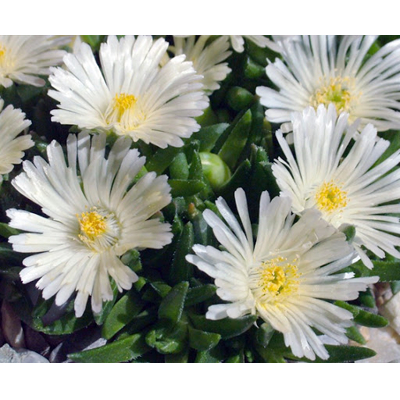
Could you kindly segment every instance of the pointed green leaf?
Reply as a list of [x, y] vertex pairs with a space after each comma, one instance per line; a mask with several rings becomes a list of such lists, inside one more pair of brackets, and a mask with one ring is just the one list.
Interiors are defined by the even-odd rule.
[[199, 351], [206, 351], [210, 350], [218, 344], [221, 338], [221, 335], [216, 333], [207, 332], [199, 330], [189, 327], [189, 346]]
[[209, 299], [216, 294], [216, 286], [211, 284], [205, 284], [207, 285], [202, 285], [197, 287], [189, 288], [187, 294], [185, 303], [185, 307], [189, 307], [202, 302]]
[[224, 356], [223, 352], [220, 347], [220, 346], [216, 347], [215, 347], [210, 350], [201, 352], [198, 352], [195, 361], [195, 363], [218, 363], [223, 362], [224, 358]]
[[207, 187], [203, 181], [199, 180], [189, 179], [191, 180], [174, 179], [170, 179], [168, 182], [171, 188], [171, 195], [174, 197], [184, 196], [182, 197], [190, 196], [194, 195], [200, 192]]
[[228, 166], [232, 170], [234, 169], [247, 142], [250, 130], [252, 118], [251, 112], [249, 109], [236, 124], [225, 142], [222, 147], [218, 154], [221, 158]]
[[75, 362], [82, 363], [114, 363], [127, 362], [144, 354], [150, 350], [146, 344], [142, 334], [136, 334], [101, 347], [76, 353], [72, 353], [68, 357]]
[[379, 315], [368, 312], [356, 306], [347, 303], [343, 301], [336, 301], [334, 304], [351, 312], [352, 312], [354, 318], [354, 322], [358, 324], [363, 326], [375, 328], [384, 327], [388, 325], [388, 321], [383, 317]]
[[5, 237], [3, 238], [8, 238], [13, 235], [17, 235], [21, 233], [21, 231], [17, 229], [10, 227], [8, 224], [0, 222], [0, 236]]
[[143, 303], [136, 291], [132, 289], [127, 293], [117, 302], [108, 315], [104, 323], [102, 330], [102, 336], [106, 339], [110, 339], [134, 318], [140, 312], [143, 307]]
[[234, 173], [229, 181], [219, 189], [217, 193], [221, 196], [225, 198], [228, 202], [233, 199], [234, 195], [233, 194], [237, 188], [241, 187], [245, 187], [249, 180], [251, 175], [251, 164], [249, 160], [244, 160], [239, 166]]
[[219, 320], [210, 320], [205, 318], [205, 316], [192, 314], [189, 316], [195, 328], [201, 330], [220, 334], [223, 339], [231, 338], [242, 334], [245, 332], [253, 325], [257, 318], [256, 316], [250, 315], [235, 319], [226, 318]]
[[182, 315], [183, 310], [189, 285], [189, 282], [181, 282], [174, 286], [168, 294], [162, 301], [159, 308], [158, 315], [160, 319], [167, 319], [170, 323], [175, 324], [179, 321]]
[[198, 132], [196, 132], [192, 135], [191, 140], [198, 140], [200, 143], [200, 152], [209, 152], [213, 149], [215, 144], [224, 131], [228, 128], [229, 124], [227, 123], [221, 123], [201, 128]]
[[147, 161], [146, 166], [147, 170], [156, 172], [158, 176], [163, 173], [169, 166], [177, 155], [179, 153], [182, 151], [181, 148], [178, 148], [170, 146], [164, 149], [158, 149], [154, 155]]
[[254, 99], [254, 95], [246, 89], [238, 86], [234, 86], [229, 89], [227, 93], [226, 99], [229, 106], [230, 107], [237, 112], [249, 107], [253, 103]]
[[186, 156], [183, 152], [179, 153], [178, 153], [171, 163], [169, 167], [170, 177], [173, 179], [180, 179], [187, 180], [189, 177], [189, 168]]
[[273, 327], [268, 323], [264, 323], [257, 329], [256, 334], [256, 339], [259, 345], [260, 345], [265, 348], [267, 347], [275, 331]]
[[352, 326], [346, 329], [346, 335], [350, 340], [354, 340], [353, 341], [363, 345], [366, 344], [366, 340], [361, 333], [357, 327], [358, 326]]
[[356, 346], [347, 346], [343, 345], [339, 346], [333, 345], [324, 345], [329, 354], [329, 359], [323, 360], [318, 357], [317, 356], [315, 362], [305, 358], [300, 359], [289, 355], [284, 355], [288, 358], [305, 362], [326, 363], [343, 363], [352, 362], [364, 359], [367, 359], [376, 355], [376, 352], [368, 348]]
[[151, 347], [156, 349], [159, 353], [164, 354], [176, 354], [182, 352], [185, 348], [187, 344], [187, 323], [181, 321], [175, 324], [172, 328], [168, 325], [162, 324], [161, 320], [158, 325], [153, 329], [148, 332], [146, 336], [146, 343]]
[[169, 281], [176, 284], [182, 281], [189, 281], [193, 273], [193, 265], [187, 262], [185, 256], [192, 251], [191, 250], [194, 244], [194, 234], [192, 222], [188, 222], [184, 227], [179, 239], [173, 259], [169, 274]]

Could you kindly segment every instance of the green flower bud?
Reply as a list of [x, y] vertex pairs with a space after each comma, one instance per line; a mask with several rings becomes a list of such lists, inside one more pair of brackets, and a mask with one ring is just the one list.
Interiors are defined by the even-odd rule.
[[213, 190], [218, 189], [225, 184], [229, 180], [231, 176], [231, 172], [229, 168], [225, 162], [217, 155], [213, 153], [205, 152], [200, 152], [199, 154], [200, 156], [203, 172], [209, 181]]
[[238, 111], [239, 111], [245, 108], [249, 107], [254, 100], [254, 95], [247, 90], [243, 88], [239, 87], [233, 87], [228, 91], [227, 96], [227, 100], [228, 104], [233, 110]]

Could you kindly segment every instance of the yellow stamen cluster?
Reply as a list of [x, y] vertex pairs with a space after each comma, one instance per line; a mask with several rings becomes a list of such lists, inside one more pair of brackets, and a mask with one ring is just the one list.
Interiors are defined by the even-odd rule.
[[128, 110], [135, 106], [137, 99], [134, 95], [124, 94], [126, 93], [123, 93], [115, 95], [114, 99], [113, 108], [117, 113], [117, 119], [119, 123], [123, 114]]
[[287, 263], [287, 259], [282, 257], [277, 257], [262, 263], [262, 269], [259, 275], [259, 280], [258, 285], [264, 294], [271, 295], [275, 297], [282, 295], [286, 295], [295, 293], [299, 284], [298, 279], [300, 275], [297, 266], [293, 264]]
[[324, 182], [323, 184], [316, 193], [315, 197], [317, 208], [324, 212], [330, 213], [339, 209], [346, 207], [348, 203], [347, 192], [338, 187], [333, 181], [328, 182]]
[[350, 111], [351, 104], [358, 97], [354, 95], [354, 88], [352, 91], [352, 84], [350, 78], [335, 77], [330, 79], [328, 84], [324, 84], [321, 88], [316, 91], [311, 100], [313, 106], [317, 108], [319, 104], [329, 105], [330, 103], [334, 104], [338, 113], [343, 111], [347, 112]]
[[103, 216], [96, 211], [92, 211], [86, 212], [77, 215], [78, 220], [80, 225], [81, 234], [78, 235], [79, 238], [86, 243], [88, 241], [93, 242], [97, 238], [105, 233], [107, 228], [106, 217]]

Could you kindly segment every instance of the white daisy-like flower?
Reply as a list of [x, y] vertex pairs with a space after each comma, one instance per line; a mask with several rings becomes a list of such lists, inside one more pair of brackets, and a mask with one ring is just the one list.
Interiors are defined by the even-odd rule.
[[231, 55], [229, 40], [229, 36], [222, 36], [207, 44], [211, 35], [201, 35], [196, 39], [196, 35], [185, 36], [182, 35], [178, 36], [173, 36], [173, 45], [168, 48], [175, 56], [185, 54], [188, 60], [192, 62], [193, 66], [197, 73], [203, 76], [202, 82], [204, 86], [203, 89], [208, 96], [214, 91], [220, 88], [220, 84], [227, 76], [231, 71], [227, 62], [223, 62]]
[[271, 40], [262, 35], [229, 35], [232, 47], [235, 52], [241, 53], [244, 51], [244, 47], [245, 39], [247, 39], [251, 41], [261, 48], [267, 47], [270, 44]]
[[39, 87], [44, 85], [45, 81], [38, 76], [42, 75], [49, 76], [49, 67], [55, 66], [61, 64], [63, 56], [67, 53], [59, 48], [69, 43], [71, 39], [68, 35], [60, 37], [55, 36], [25, 35], [0, 35], [0, 86], [9, 87], [15, 82], [22, 84], [27, 84]]
[[289, 38], [293, 39], [300, 37], [297, 35], [271, 35], [272, 39], [269, 38], [263, 35], [229, 35], [232, 47], [235, 52], [241, 53], [244, 51], [244, 47], [245, 39], [249, 40], [256, 44], [259, 47], [263, 48], [267, 47], [276, 52], [281, 53], [281, 47], [280, 42]]
[[13, 105], [8, 105], [3, 111], [4, 101], [0, 97], [0, 175], [1, 175], [11, 172], [15, 164], [20, 164], [24, 155], [24, 151], [32, 147], [34, 143], [31, 139], [31, 135], [22, 135], [17, 137], [19, 134], [31, 125], [31, 121], [26, 119], [25, 118], [25, 114], [19, 109], [14, 109]]
[[137, 149], [130, 150], [131, 138], [123, 137], [117, 140], [106, 158], [106, 134], [91, 136], [83, 132], [78, 136], [70, 135], [67, 141], [67, 164], [60, 144], [54, 141], [47, 148], [49, 163], [40, 157], [35, 157], [33, 163], [26, 160], [23, 164], [24, 171], [12, 181], [13, 186], [30, 200], [42, 207], [42, 211], [48, 218], [23, 210], [10, 209], [6, 213], [11, 220], [9, 226], [29, 232], [9, 237], [15, 251], [25, 253], [38, 253], [25, 258], [23, 263], [26, 267], [20, 273], [23, 284], [37, 280], [36, 286], [43, 291], [43, 298], [48, 299], [55, 295], [55, 304], [62, 305], [76, 292], [75, 311], [77, 318], [83, 315], [89, 295], [94, 313], [100, 313], [102, 302], [114, 298], [110, 283], [111, 276], [120, 291], [130, 289], [137, 276], [130, 268], [121, 262], [120, 257], [130, 249], [147, 248], [158, 249], [171, 242], [170, 225], [152, 217], [171, 201], [170, 188], [165, 175], [158, 177], [152, 172], [146, 174], [133, 185], [136, 176], [145, 163], [145, 158], [139, 156]]
[[54, 89], [49, 91], [49, 95], [60, 102], [59, 109], [51, 111], [53, 121], [82, 128], [107, 132], [112, 131], [118, 135], [128, 135], [135, 141], [140, 139], [147, 143], [151, 143], [163, 148], [169, 145], [179, 147], [183, 145], [182, 138], [187, 138], [200, 128], [194, 117], [200, 116], [208, 105], [203, 99], [201, 76], [197, 75], [190, 62], [185, 61], [184, 55], [173, 58], [160, 69], [160, 61], [167, 51], [168, 44], [162, 37], [154, 42], [151, 36], [127, 36], [119, 40], [114, 36], [109, 36], [107, 42], [101, 44], [99, 54], [101, 69], [97, 64], [89, 44], [82, 43], [74, 47], [74, 53], [64, 56], [64, 62], [67, 69], [53, 68], [49, 79]]
[[205, 316], [210, 319], [237, 318], [247, 314], [255, 314], [271, 324], [274, 329], [283, 333], [285, 344], [290, 347], [295, 356], [308, 358], [314, 360], [316, 355], [323, 359], [330, 357], [321, 339], [312, 328], [340, 343], [347, 343], [345, 328], [351, 325], [352, 313], [324, 300], [352, 300], [358, 298], [358, 292], [366, 289], [367, 285], [377, 281], [379, 277], [353, 278], [353, 273], [337, 273], [348, 266], [354, 256], [354, 251], [346, 241], [343, 233], [339, 232], [321, 218], [320, 213], [314, 209], [309, 210], [294, 224], [295, 215], [291, 213], [291, 202], [289, 197], [275, 197], [271, 202], [267, 191], [263, 192], [260, 201], [258, 231], [255, 245], [244, 190], [238, 189], [235, 193], [236, 205], [241, 225], [222, 198], [217, 199], [216, 205], [226, 223], [210, 210], [205, 210], [203, 215], [218, 241], [224, 247], [223, 251], [210, 246], [195, 245], [193, 249], [196, 255], [188, 255], [187, 260], [216, 280], [217, 294], [226, 303], [210, 306]]
[[[400, 150], [396, 151], [384, 161], [375, 166], [376, 162], [389, 146], [389, 141], [379, 138], [375, 127], [369, 123], [360, 133], [356, 132], [357, 123], [348, 126], [348, 113], [341, 113], [338, 118], [334, 105], [330, 104], [327, 110], [322, 104], [315, 112], [314, 107], [308, 107], [301, 113], [294, 113], [292, 118], [294, 146], [293, 154], [280, 129], [276, 132], [276, 136], [286, 158], [277, 160], [271, 168], [281, 190], [293, 199], [292, 210], [298, 215], [306, 209], [315, 207], [320, 210], [325, 220], [337, 227], [348, 224], [356, 227], [356, 234], [352, 243], [366, 266], [372, 269], [372, 263], [362, 249], [363, 246], [382, 259], [386, 252], [400, 259], [400, 253], [396, 248], [400, 243], [400, 231], [399, 218], [388, 214], [400, 213], [400, 170], [392, 170], [400, 161]], [[395, 200], [397, 204], [388, 204]]]
[[367, 123], [374, 123], [379, 132], [391, 129], [400, 129], [400, 86], [398, 82], [400, 77], [400, 40], [396, 40], [384, 46], [371, 56], [366, 54], [378, 36], [344, 36], [339, 43], [336, 36], [320, 36], [304, 36], [299, 40], [284, 40], [280, 42], [283, 60], [277, 59], [266, 67], [266, 72], [271, 81], [276, 85], [277, 90], [266, 87], [258, 87], [255, 92], [261, 97], [260, 101], [266, 108], [266, 118], [273, 123], [284, 123], [290, 121], [292, 111], [301, 111], [306, 107], [312, 105], [315, 109], [320, 104], [334, 104], [338, 112], [348, 112], [351, 123], [360, 117], [362, 129]]

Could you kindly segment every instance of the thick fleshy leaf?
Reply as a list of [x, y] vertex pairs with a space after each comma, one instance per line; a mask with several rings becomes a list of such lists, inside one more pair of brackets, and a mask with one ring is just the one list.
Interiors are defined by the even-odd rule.
[[223, 339], [231, 338], [242, 334], [245, 332], [253, 325], [257, 318], [256, 316], [250, 315], [235, 319], [226, 318], [219, 320], [211, 320], [207, 319], [202, 315], [190, 314], [189, 317], [193, 324], [194, 328], [201, 330], [220, 334]]
[[226, 140], [221, 149], [218, 153], [219, 157], [226, 163], [231, 170], [233, 170], [237, 164], [241, 154], [246, 145], [248, 138], [250, 130], [251, 124], [252, 119], [250, 110], [248, 110], [235, 125], [229, 136]]
[[143, 334], [136, 334], [125, 338], [95, 349], [87, 350], [77, 353], [73, 353], [68, 356], [72, 361], [80, 363], [117, 363], [126, 362], [141, 356], [151, 349], [146, 345]]
[[171, 267], [169, 273], [169, 280], [172, 284], [176, 284], [183, 281], [189, 281], [192, 275], [193, 271], [193, 265], [187, 262], [185, 256], [192, 251], [191, 250], [194, 244], [194, 234], [192, 222], [188, 222], [184, 227], [177, 244]]
[[202, 128], [197, 132], [193, 134], [191, 139], [198, 140], [200, 144], [200, 152], [210, 152], [213, 148], [218, 139], [228, 127], [230, 125], [227, 123], [220, 123], [218, 124], [212, 125]]
[[135, 290], [132, 289], [127, 293], [117, 302], [108, 315], [104, 323], [102, 330], [102, 336], [106, 339], [110, 339], [119, 331], [131, 321], [142, 309], [144, 304], [140, 297]]
[[162, 301], [159, 308], [158, 315], [160, 319], [164, 319], [168, 320], [172, 324], [176, 324], [181, 318], [184, 307], [189, 284], [189, 283], [185, 281], [177, 284], [171, 290]]
[[199, 351], [206, 351], [210, 350], [218, 344], [221, 338], [221, 335], [216, 333], [207, 332], [199, 330], [189, 327], [189, 346]]
[[379, 315], [368, 312], [364, 310], [359, 307], [349, 304], [343, 301], [336, 301], [334, 304], [349, 311], [353, 313], [354, 318], [354, 322], [360, 325], [368, 327], [377, 328], [383, 327], [387, 326], [389, 322], [383, 317]]

